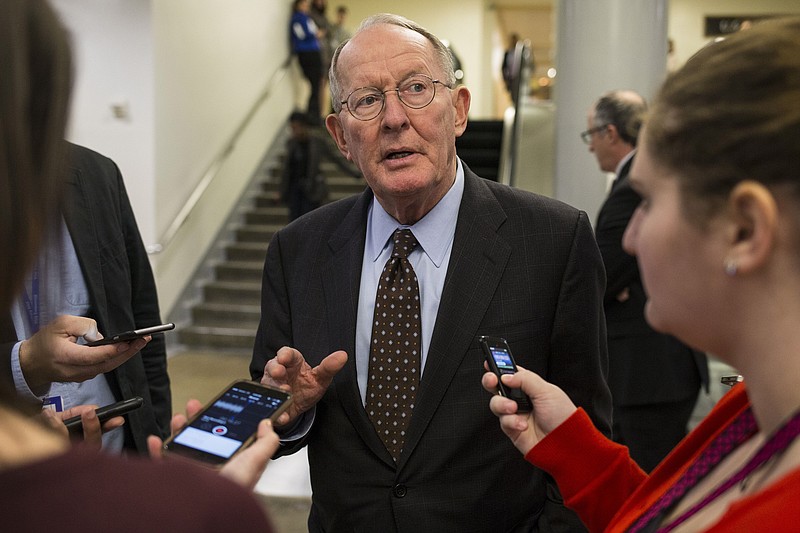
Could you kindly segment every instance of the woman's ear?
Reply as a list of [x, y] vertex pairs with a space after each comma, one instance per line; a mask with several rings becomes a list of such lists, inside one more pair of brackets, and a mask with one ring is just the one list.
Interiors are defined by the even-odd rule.
[[726, 265], [735, 265], [735, 271], [744, 274], [751, 272], [763, 266], [770, 256], [777, 237], [778, 225], [778, 207], [772, 192], [759, 182], [747, 180], [738, 184], [729, 194], [728, 207], [730, 216], [728, 240], [730, 245], [728, 256], [725, 260]]

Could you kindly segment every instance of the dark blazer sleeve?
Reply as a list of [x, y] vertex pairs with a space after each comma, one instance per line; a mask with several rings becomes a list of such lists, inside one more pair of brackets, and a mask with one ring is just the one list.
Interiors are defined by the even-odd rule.
[[605, 292], [605, 300], [615, 300], [618, 294], [633, 283], [639, 281], [639, 273], [635, 257], [625, 252], [622, 246], [623, 236], [628, 223], [641, 200], [640, 196], [631, 187], [626, 176], [621, 176], [601, 208], [595, 233], [597, 243], [601, 253], [606, 270], [607, 284]]
[[[90, 312], [104, 335], [155, 325], [161, 323], [156, 287], [152, 271], [119, 169], [113, 161], [88, 149], [72, 145], [71, 149], [73, 180], [63, 212], [89, 289], [92, 308]], [[156, 335], [141, 352], [107, 375], [121, 397], [140, 396], [145, 397], [145, 407], [130, 414], [126, 426], [140, 452], [146, 452], [145, 438], [149, 434], [168, 435], [172, 408], [169, 378], [167, 372], [165, 340], [163, 335]]]

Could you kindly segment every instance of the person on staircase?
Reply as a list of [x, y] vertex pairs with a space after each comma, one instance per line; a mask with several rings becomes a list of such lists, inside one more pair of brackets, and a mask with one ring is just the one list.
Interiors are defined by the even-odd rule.
[[297, 111], [291, 114], [289, 119], [290, 135], [286, 145], [286, 156], [281, 175], [280, 198], [289, 208], [289, 220], [292, 221], [317, 208], [328, 200], [330, 191], [325, 176], [320, 167], [323, 160], [333, 161], [344, 172], [355, 178], [361, 178], [360, 172], [341, 155], [319, 129], [314, 127], [307, 114]]

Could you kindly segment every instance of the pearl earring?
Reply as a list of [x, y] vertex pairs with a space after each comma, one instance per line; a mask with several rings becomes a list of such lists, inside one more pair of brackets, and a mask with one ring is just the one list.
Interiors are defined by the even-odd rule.
[[735, 276], [738, 270], [738, 266], [735, 260], [731, 259], [725, 260], [724, 269], [725, 273], [729, 276]]

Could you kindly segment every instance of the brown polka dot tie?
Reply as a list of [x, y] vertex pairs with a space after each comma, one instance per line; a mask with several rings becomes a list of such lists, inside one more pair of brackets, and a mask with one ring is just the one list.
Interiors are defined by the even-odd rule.
[[397, 229], [393, 235], [394, 249], [382, 272], [377, 289], [370, 351], [369, 374], [366, 403], [366, 410], [377, 432], [392, 456], [397, 460], [402, 450], [406, 431], [412, 415], [417, 387], [419, 383], [421, 340], [420, 299], [417, 277], [407, 257], [418, 243], [410, 229]]

